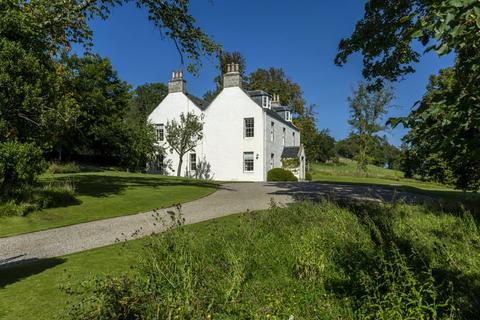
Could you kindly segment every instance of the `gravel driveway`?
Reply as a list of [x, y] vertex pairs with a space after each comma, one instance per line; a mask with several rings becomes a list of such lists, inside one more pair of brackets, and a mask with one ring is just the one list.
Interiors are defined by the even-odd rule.
[[[314, 199], [328, 195], [343, 198], [376, 200], [377, 201], [391, 201], [402, 198], [412, 202], [421, 202], [431, 198], [404, 192], [395, 192], [390, 188], [301, 182], [295, 183], [246, 183], [230, 183], [224, 184], [214, 193], [204, 198], [183, 204], [181, 210], [186, 224], [190, 224], [250, 210], [259, 210], [268, 208], [272, 199], [280, 205], [307, 198]], [[22, 262], [34, 261], [40, 259], [60, 256], [112, 244], [121, 241], [139, 238], [164, 230], [163, 226], [157, 222], [156, 214], [152, 211], [144, 213], [96, 221], [4, 238], [0, 238], [0, 266], [4, 266]], [[162, 215], [175, 208], [168, 208], [157, 211]]]

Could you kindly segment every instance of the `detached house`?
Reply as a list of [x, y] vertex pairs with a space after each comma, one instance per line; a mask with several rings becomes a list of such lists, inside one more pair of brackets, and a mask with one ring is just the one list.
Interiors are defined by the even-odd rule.
[[210, 104], [188, 93], [182, 72], [174, 72], [168, 85], [169, 93], [148, 117], [149, 122], [155, 126], [159, 143], [166, 146], [167, 154], [157, 165], [151, 164], [149, 171], [161, 171], [166, 174], [175, 175], [179, 160], [178, 155], [170, 151], [165, 140], [166, 135], [165, 126], [168, 120], [178, 118], [181, 113], [192, 112], [202, 117], [204, 123], [203, 130], [203, 138], [198, 144], [194, 151], [184, 156], [182, 172], [190, 176], [196, 176], [197, 170], [208, 168], [210, 177], [216, 180], [229, 181], [266, 181], [268, 171], [273, 168], [282, 167], [282, 159], [298, 159], [296, 167], [290, 169], [300, 179], [305, 179], [305, 154], [303, 149], [299, 130], [292, 122], [291, 108], [280, 105], [278, 95], [273, 96], [261, 90], [249, 91], [242, 89], [242, 79], [236, 64], [229, 64], [227, 73], [223, 77], [224, 88]]

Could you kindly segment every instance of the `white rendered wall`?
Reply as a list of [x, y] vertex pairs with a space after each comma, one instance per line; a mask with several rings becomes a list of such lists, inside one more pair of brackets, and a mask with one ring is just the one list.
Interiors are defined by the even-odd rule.
[[[266, 174], [264, 170], [264, 130], [263, 126], [264, 120], [264, 112], [243, 90], [238, 87], [230, 87], [222, 90], [221, 92], [209, 106], [206, 111], [204, 130], [204, 147], [203, 151], [206, 156], [206, 161], [210, 163], [215, 180], [232, 181], [266, 181]], [[243, 157], [244, 152], [254, 152], [254, 172], [244, 172]], [[250, 138], [244, 138], [244, 118], [254, 118], [254, 137]]]
[[[299, 131], [294, 129], [286, 124], [276, 119], [266, 115], [265, 134], [266, 139], [265, 146], [266, 144], [265, 165], [265, 172], [268, 172], [271, 168], [271, 154], [274, 154], [274, 164], [273, 168], [281, 168], [282, 166], [281, 157], [284, 147], [295, 146], [300, 146], [300, 135]], [[272, 121], [274, 124], [274, 142], [271, 141], [271, 125]], [[283, 128], [285, 128], [285, 144], [283, 141]], [[295, 138], [292, 136], [295, 131]]]
[[[154, 110], [148, 117], [148, 121], [153, 124], [162, 124], [166, 125], [168, 120], [176, 119], [178, 121], [181, 113], [185, 113], [192, 112], [201, 117], [201, 111], [183, 92], [176, 92], [174, 93], [169, 93], [159, 105]], [[158, 143], [166, 147], [166, 159], [171, 160], [172, 170], [167, 171], [167, 175], [176, 175], [179, 162], [179, 156], [175, 151], [171, 152], [166, 141]], [[203, 148], [204, 142], [200, 141], [194, 152], [196, 153], [197, 163], [204, 157], [204, 153]], [[183, 163], [181, 173], [183, 177], [185, 174], [189, 168], [189, 154], [186, 154], [183, 159]], [[165, 132], [165, 138], [166, 136], [166, 130]]]

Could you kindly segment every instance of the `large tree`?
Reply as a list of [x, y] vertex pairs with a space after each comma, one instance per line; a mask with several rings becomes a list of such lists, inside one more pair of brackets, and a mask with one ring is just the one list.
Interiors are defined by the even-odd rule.
[[190, 112], [188, 113], [181, 113], [178, 121], [174, 119], [170, 121], [168, 121], [165, 127], [166, 131], [166, 140], [170, 148], [178, 154], [179, 160], [177, 171], [177, 176], [181, 177], [181, 170], [183, 163], [183, 159], [184, 155], [191, 151], [196, 147], [198, 143], [203, 137], [203, 123], [200, 117]]
[[352, 96], [348, 98], [350, 109], [350, 118], [348, 122], [351, 126], [354, 134], [358, 137], [358, 150], [354, 157], [357, 162], [358, 171], [362, 173], [366, 173], [368, 164], [373, 160], [372, 155], [374, 151], [376, 137], [377, 133], [384, 129], [384, 125], [380, 122], [386, 113], [389, 104], [393, 98], [393, 92], [390, 88], [382, 89], [378, 89], [374, 91], [369, 91], [365, 83], [359, 83], [358, 87], [354, 90]]
[[[363, 56], [364, 65], [363, 74], [377, 88], [382, 86], [384, 80], [395, 81], [414, 71], [414, 64], [420, 61], [423, 52], [435, 50], [438, 55], [453, 53], [457, 56], [451, 71], [451, 87], [442, 94], [437, 94], [435, 100], [429, 101], [424, 100], [408, 117], [391, 123], [401, 123], [412, 130], [412, 134], [407, 138], [410, 147], [422, 149], [425, 154], [434, 154], [438, 156], [432, 164], [423, 166], [422, 175], [429, 176], [429, 167], [443, 167], [440, 171], [449, 170], [455, 173], [455, 184], [458, 188], [478, 190], [480, 186], [480, 176], [472, 173], [480, 172], [480, 158], [478, 142], [480, 138], [480, 71], [480, 2], [476, 0], [395, 0], [389, 1], [371, 0], [366, 3], [364, 18], [358, 22], [352, 35], [340, 42], [336, 63], [342, 66], [351, 54], [359, 51]], [[435, 133], [435, 139], [430, 139], [431, 144], [421, 139]], [[424, 46], [424, 51], [419, 48], [416, 39]], [[461, 155], [461, 162], [457, 161], [456, 155]]]
[[249, 74], [245, 87], [249, 90], [263, 90], [271, 94], [279, 94], [280, 98], [280, 103], [283, 105], [291, 106], [297, 115], [303, 115], [305, 111], [305, 101], [303, 97], [303, 93], [300, 85], [287, 76], [282, 68], [272, 68], [264, 69], [261, 68]]
[[163, 83], [147, 83], [137, 87], [133, 92], [129, 105], [129, 119], [135, 122], [145, 123], [149, 114], [154, 110], [165, 97], [168, 93], [168, 87]]
[[218, 63], [219, 73], [214, 79], [215, 89], [206, 92], [203, 97], [206, 101], [210, 102], [220, 93], [223, 88], [223, 76], [227, 71], [227, 65], [232, 63], [239, 64], [239, 72], [245, 80], [245, 76], [246, 64], [245, 59], [241, 53], [237, 51], [232, 52], [228, 52], [224, 51], [226, 52], [221, 52], [218, 56]]

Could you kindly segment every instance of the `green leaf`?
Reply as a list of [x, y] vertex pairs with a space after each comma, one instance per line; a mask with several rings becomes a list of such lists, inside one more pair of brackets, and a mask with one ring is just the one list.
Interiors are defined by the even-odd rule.
[[476, 17], [476, 24], [479, 29], [480, 29], [480, 7], [475, 7], [474, 9]]
[[451, 51], [450, 50], [449, 47], [447, 43], [442, 44], [437, 50], [436, 48], [436, 51], [438, 55], [442, 55], [446, 54]]
[[422, 37], [424, 33], [423, 29], [419, 29], [415, 31], [414, 31], [412, 35], [412, 38], [418, 38]]

